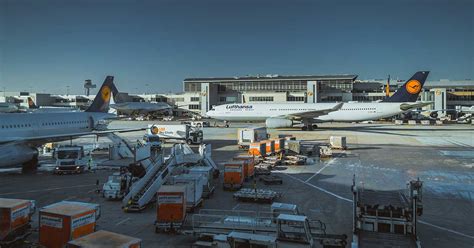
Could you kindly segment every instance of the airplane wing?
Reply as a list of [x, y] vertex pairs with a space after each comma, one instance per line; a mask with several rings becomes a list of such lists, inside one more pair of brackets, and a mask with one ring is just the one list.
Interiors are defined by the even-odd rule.
[[23, 143], [27, 143], [36, 145], [40, 145], [45, 143], [58, 141], [62, 141], [83, 136], [93, 135], [100, 136], [110, 133], [123, 133], [128, 132], [143, 131], [148, 128], [135, 128], [133, 129], [112, 129], [100, 131], [87, 132], [83, 132], [64, 134], [60, 134], [40, 136], [36, 136], [31, 138], [25, 137], [11, 137], [11, 140], [9, 141], [2, 142], [2, 144], [8, 143], [10, 144], [19, 143], [17, 144]]
[[307, 119], [314, 118], [320, 116], [325, 115], [331, 112], [339, 110], [343, 105], [343, 103], [339, 103], [334, 106], [335, 107], [330, 108], [317, 110], [308, 111], [296, 112], [298, 113], [293, 113], [286, 115], [275, 116], [274, 118], [282, 118], [294, 120], [303, 119]]
[[407, 111], [413, 109], [419, 108], [433, 104], [435, 102], [417, 102], [413, 103], [403, 103], [400, 105], [400, 109], [404, 111]]

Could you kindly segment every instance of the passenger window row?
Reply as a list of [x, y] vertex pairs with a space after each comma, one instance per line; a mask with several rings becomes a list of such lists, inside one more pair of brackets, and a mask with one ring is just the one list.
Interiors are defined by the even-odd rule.
[[[80, 121], [73, 121], [55, 122], [48, 122], [40, 124], [43, 126], [54, 126], [59, 125], [78, 124], [87, 124], [88, 122], [89, 121], [82, 120]], [[17, 128], [21, 128], [32, 127], [32, 125], [30, 124], [6, 124], [1, 126], [2, 129]]]

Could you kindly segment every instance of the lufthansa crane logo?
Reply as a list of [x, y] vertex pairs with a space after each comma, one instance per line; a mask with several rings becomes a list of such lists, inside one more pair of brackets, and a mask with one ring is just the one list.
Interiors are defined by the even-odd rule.
[[410, 80], [406, 85], [406, 90], [411, 94], [418, 94], [421, 90], [421, 83], [417, 80]]
[[157, 126], [152, 126], [151, 129], [151, 133], [155, 135], [158, 134], [159, 130]]
[[104, 86], [101, 91], [101, 95], [103, 100], [106, 102], [108, 102], [110, 99], [111, 95], [111, 91], [109, 87], [108, 86]]

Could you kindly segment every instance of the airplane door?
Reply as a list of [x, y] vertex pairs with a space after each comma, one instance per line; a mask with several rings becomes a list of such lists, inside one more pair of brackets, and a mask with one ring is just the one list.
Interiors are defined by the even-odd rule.
[[94, 129], [94, 120], [92, 116], [89, 116], [89, 129], [92, 130]]

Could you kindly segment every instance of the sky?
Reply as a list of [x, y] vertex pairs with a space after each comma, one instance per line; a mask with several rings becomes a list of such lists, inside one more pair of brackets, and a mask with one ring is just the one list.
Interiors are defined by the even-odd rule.
[[93, 83], [100, 85], [107, 75], [114, 75], [118, 90], [136, 93], [152, 93], [179, 92], [183, 90], [182, 80], [189, 77], [213, 77], [275, 74], [286, 75], [356, 74], [361, 79], [386, 78], [389, 73], [393, 78], [407, 79], [417, 70], [431, 70], [429, 80], [449, 79], [453, 80], [474, 79], [474, 0], [417, 0], [382, 1], [376, 0], [291, 1], [265, 0], [190, 0], [186, 1], [174, 0], [162, 1], [140, 0], [0, 0], [0, 91], [21, 90], [65, 94], [68, 87], [71, 93], [82, 93], [83, 80], [92, 79]]

